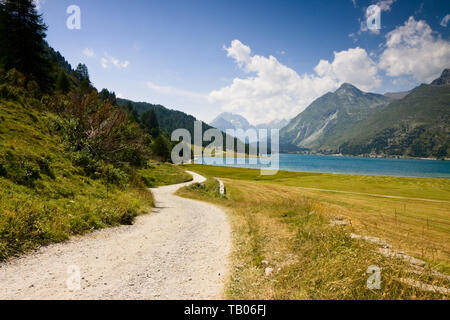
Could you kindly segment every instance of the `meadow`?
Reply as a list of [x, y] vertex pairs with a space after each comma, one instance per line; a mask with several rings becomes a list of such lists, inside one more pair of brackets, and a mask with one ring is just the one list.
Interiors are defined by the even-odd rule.
[[[446, 298], [446, 296], [418, 289], [404, 284], [401, 279], [410, 279], [424, 283], [448, 288], [448, 280], [433, 277], [430, 268], [449, 274], [450, 267], [450, 223], [449, 219], [450, 207], [449, 197], [450, 183], [447, 179], [431, 179], [281, 172], [273, 176], [260, 176], [259, 170], [195, 165], [188, 165], [188, 169], [199, 173], [209, 178], [205, 185], [195, 185], [182, 189], [178, 193], [183, 196], [216, 203], [228, 210], [233, 231], [234, 247], [232, 255], [232, 269], [227, 287], [226, 298], [249, 299], [427, 299]], [[421, 275], [403, 261], [378, 254], [376, 245], [350, 237], [350, 233], [382, 238], [394, 248], [429, 263]], [[380, 266], [382, 273], [382, 290], [369, 290], [366, 286], [368, 275], [365, 270], [372, 265]], [[218, 185], [214, 177], [222, 178], [228, 192], [225, 197], [218, 194]], [[330, 220], [347, 221], [347, 226], [333, 226]]]

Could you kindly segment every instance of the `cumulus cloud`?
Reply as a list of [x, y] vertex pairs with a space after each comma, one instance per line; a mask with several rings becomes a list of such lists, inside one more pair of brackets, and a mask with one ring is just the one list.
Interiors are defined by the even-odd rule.
[[105, 56], [101, 58], [100, 62], [101, 62], [102, 67], [106, 69], [107, 68], [111, 65], [112, 65], [119, 69], [127, 68], [129, 65], [129, 61], [121, 61], [118, 59], [113, 57], [106, 53], [105, 52]]
[[286, 117], [293, 117], [303, 110], [315, 99], [327, 92], [335, 89], [344, 82], [351, 82], [362, 89], [367, 90], [379, 85], [380, 81], [377, 75], [377, 67], [364, 50], [360, 48], [350, 49], [346, 51], [336, 52], [333, 62], [321, 60], [315, 69], [316, 74], [306, 74], [300, 75], [292, 69], [282, 64], [273, 56], [266, 57], [258, 55], [252, 55], [250, 47], [237, 40], [233, 40], [230, 47], [225, 47], [228, 57], [233, 58], [238, 66], [250, 76], [244, 78], [235, 78], [230, 85], [210, 93], [209, 98], [210, 102], [221, 104], [224, 110], [238, 113], [243, 115], [253, 123], [257, 124]]
[[398, 27], [387, 34], [386, 39], [385, 49], [381, 55], [379, 64], [379, 68], [384, 69], [387, 75], [392, 77], [411, 76], [419, 82], [429, 82], [439, 76], [443, 69], [449, 67], [450, 61], [450, 42], [434, 35], [432, 30], [428, 24], [424, 21], [417, 21], [411, 16], [402, 26]]
[[447, 27], [450, 20], [450, 14], [448, 14], [441, 20], [440, 25], [443, 27]]
[[374, 61], [372, 60], [364, 49], [358, 47], [334, 53], [334, 61], [331, 63], [325, 60], [321, 60], [315, 69], [316, 72], [319, 76], [332, 79], [339, 83], [345, 82], [353, 84], [363, 90], [369, 90], [373, 88], [381, 86], [381, 80], [378, 74], [378, 69]]
[[82, 52], [84, 56], [85, 55], [87, 57], [93, 57], [95, 54], [93, 50], [94, 49], [89, 48], [85, 48]]

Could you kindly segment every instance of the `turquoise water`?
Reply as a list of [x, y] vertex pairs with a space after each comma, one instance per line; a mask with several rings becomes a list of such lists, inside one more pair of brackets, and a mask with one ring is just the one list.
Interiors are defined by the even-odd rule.
[[[436, 161], [426, 160], [404, 159], [367, 158], [357, 157], [342, 157], [328, 156], [306, 155], [280, 154], [279, 169], [287, 171], [328, 173], [337, 173], [390, 176], [419, 177], [450, 178], [450, 161]], [[216, 163], [214, 164], [213, 158], [203, 158], [203, 164], [209, 164], [249, 168], [261, 168], [260, 164], [249, 164], [248, 158], [245, 164], [240, 165], [236, 164], [231, 165]]]

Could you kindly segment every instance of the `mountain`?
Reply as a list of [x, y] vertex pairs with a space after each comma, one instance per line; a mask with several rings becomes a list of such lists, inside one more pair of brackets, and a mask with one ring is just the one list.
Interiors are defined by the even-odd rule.
[[363, 92], [351, 84], [346, 83], [333, 93], [328, 93], [316, 100], [286, 126], [280, 131], [280, 139], [281, 151], [288, 152], [307, 149], [311, 151], [333, 153], [337, 152], [339, 145], [347, 141], [347, 138], [351, 132], [352, 126], [365, 120], [374, 114], [382, 106], [391, 101], [391, 99], [382, 95]]
[[[257, 125], [253, 125], [245, 118], [243, 116], [227, 112], [224, 112], [215, 118], [210, 124], [210, 125], [219, 129], [225, 132], [228, 129], [232, 129], [236, 130], [241, 129], [245, 131], [251, 129], [257, 130], [260, 129], [280, 129], [288, 124], [288, 120], [284, 119], [280, 120], [276, 119], [270, 122]], [[256, 141], [250, 141], [250, 143], [258, 142]], [[270, 132], [267, 133], [270, 134]]]
[[435, 80], [431, 83], [431, 85], [438, 86], [442, 86], [450, 84], [450, 69], [445, 69], [439, 78]]
[[239, 115], [227, 112], [225, 112], [216, 117], [210, 124], [210, 125], [219, 129], [223, 131], [225, 131], [228, 129], [238, 129], [247, 130], [251, 128], [255, 128], [248, 122], [248, 120], [243, 117]]
[[[193, 140], [194, 138], [194, 122], [198, 120], [193, 116], [177, 110], [172, 110], [160, 105], [143, 102], [135, 102], [130, 100], [118, 98], [117, 101], [118, 105], [125, 106], [129, 103], [135, 108], [137, 112], [141, 115], [150, 109], [154, 111], [158, 120], [160, 128], [169, 135], [175, 130], [181, 128], [187, 129], [190, 133]], [[211, 126], [203, 122], [203, 133], [207, 130], [215, 128], [225, 131], [219, 127]], [[237, 145], [242, 143], [235, 138], [235, 151]], [[204, 141], [203, 146], [209, 145], [212, 142]], [[224, 146], [225, 142], [226, 133], [223, 134], [224, 140]], [[246, 151], [248, 151], [248, 146], [246, 146]]]
[[450, 156], [450, 70], [446, 69], [439, 78], [435, 80], [429, 85], [424, 84], [414, 89], [404, 98], [392, 102], [379, 109], [377, 113], [364, 121], [359, 123], [352, 128], [352, 133], [348, 140], [340, 146], [339, 151], [344, 154], [361, 155], [401, 156], [446, 158]]
[[387, 97], [392, 99], [393, 100], [398, 100], [403, 98], [411, 92], [409, 91], [406, 91], [402, 92], [390, 92], [383, 94]]
[[264, 124], [256, 125], [256, 128], [259, 129], [281, 129], [286, 126], [289, 122], [289, 121], [285, 119], [281, 119], [281, 120], [276, 119], [272, 121]]

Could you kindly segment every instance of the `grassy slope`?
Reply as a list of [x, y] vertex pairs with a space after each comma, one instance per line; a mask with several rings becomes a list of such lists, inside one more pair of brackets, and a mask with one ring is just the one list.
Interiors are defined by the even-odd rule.
[[[367, 298], [382, 299], [437, 298], [431, 294], [417, 291], [398, 283], [395, 279], [401, 277], [415, 278], [414, 274], [406, 273], [407, 269], [402, 263], [385, 258], [375, 253], [375, 248], [368, 244], [350, 239], [349, 232], [383, 237], [396, 248], [426, 259], [442, 271], [449, 271], [449, 258], [450, 229], [448, 221], [449, 204], [377, 198], [366, 196], [307, 191], [296, 186], [301, 185], [302, 174], [282, 172], [276, 176], [260, 177], [259, 172], [254, 170], [191, 165], [189, 169], [209, 177], [221, 177], [227, 188], [227, 198], [220, 198], [217, 194], [217, 187], [211, 179], [207, 188], [193, 187], [179, 191], [180, 195], [213, 202], [228, 208], [232, 222], [235, 248], [233, 254], [232, 273], [227, 292], [229, 298], [332, 299], [363, 299]], [[348, 189], [358, 190], [358, 185], [364, 177], [344, 175], [323, 175], [315, 175], [314, 183], [306, 178], [307, 185], [311, 187], [322, 187], [328, 183], [334, 188], [341, 183], [355, 181]], [[370, 291], [364, 286], [367, 278], [365, 271], [370, 264], [382, 267], [382, 291]], [[422, 188], [431, 195], [434, 189], [442, 198], [448, 198], [444, 191], [446, 180], [434, 179], [416, 179], [416, 189]], [[392, 178], [389, 182], [397, 188], [389, 194], [415, 195], [425, 196], [418, 191], [414, 193], [414, 179]], [[343, 229], [329, 226], [329, 218], [342, 217], [351, 220], [352, 225]], [[374, 183], [374, 189], [366, 188], [373, 193], [382, 191], [382, 185], [387, 182], [384, 177], [365, 177]], [[264, 271], [267, 266], [275, 269], [273, 276], [265, 278]], [[446, 283], [435, 279], [435, 283], [445, 287]], [[409, 186], [407, 192], [401, 192], [402, 185]], [[430, 279], [422, 279], [425, 283], [431, 283]], [[269, 264], [263, 264], [262, 260], [267, 260]], [[385, 184], [385, 193], [389, 193]]]
[[[128, 185], [122, 188], [106, 184], [100, 180], [94, 180], [84, 175], [82, 169], [75, 167], [60, 142], [60, 137], [51, 133], [53, 114], [16, 102], [7, 102], [0, 99], [0, 260], [38, 246], [67, 239], [70, 235], [81, 234], [100, 228], [122, 224], [130, 224], [135, 216], [148, 211], [153, 205], [152, 195], [142, 186]], [[179, 171], [171, 166], [163, 165], [164, 170], [152, 174], [154, 179], [158, 184], [185, 181], [187, 176], [178, 175]], [[177, 179], [163, 177], [173, 170], [176, 174]]]

